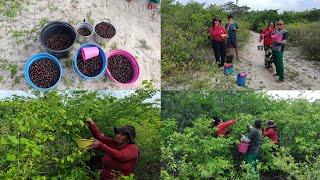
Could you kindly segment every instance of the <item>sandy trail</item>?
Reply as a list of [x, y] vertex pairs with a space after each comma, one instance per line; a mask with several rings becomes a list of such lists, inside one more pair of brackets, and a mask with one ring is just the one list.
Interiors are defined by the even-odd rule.
[[75, 27], [75, 25], [85, 19], [94, 26], [96, 24], [102, 21], [110, 21], [115, 27], [117, 33], [109, 42], [102, 46], [105, 52], [109, 52], [113, 49], [122, 49], [127, 51], [137, 58], [140, 69], [140, 77], [133, 85], [125, 86], [119, 85], [109, 80], [106, 75], [96, 80], [83, 80], [74, 71], [72, 62], [74, 53], [81, 45], [77, 42], [75, 43], [70, 58], [59, 59], [63, 69], [63, 73], [61, 81], [56, 89], [58, 90], [73, 89], [95, 90], [96, 89], [121, 90], [133, 90], [142, 88], [142, 80], [156, 80], [155, 88], [160, 89], [161, 78], [160, 75], [160, 57], [161, 59], [160, 42], [161, 38], [160, 31], [160, 14], [159, 10], [147, 10], [149, 0], [135, 1], [130, 2], [123, 0], [94, 0], [90, 1], [84, 0], [58, 0], [53, 2], [49, 1], [30, 0], [27, 2], [22, 1], [22, 9], [15, 18], [8, 18], [0, 14], [0, 51], [6, 53], [1, 53], [0, 58], [0, 89], [14, 89], [23, 90], [32, 89], [25, 80], [23, 73], [23, 69], [26, 61], [34, 54], [46, 52], [41, 46], [39, 40], [39, 35], [41, 28], [46, 22], [58, 20], [67, 22]]
[[315, 62], [307, 61], [299, 54], [299, 49], [290, 47], [285, 49], [284, 60], [284, 68], [285, 82], [279, 83], [276, 82], [277, 78], [272, 76], [273, 72], [273, 68], [266, 69], [264, 66], [264, 51], [258, 51], [257, 46], [263, 44], [258, 42], [259, 34], [251, 31], [250, 34], [250, 38], [248, 44], [244, 46], [242, 50], [239, 52], [240, 60], [234, 64], [236, 72], [245, 71], [248, 75], [248, 86], [250, 89], [259, 90], [263, 89], [266, 90], [289, 90], [293, 89], [304, 90], [315, 90], [320, 89], [320, 64]]

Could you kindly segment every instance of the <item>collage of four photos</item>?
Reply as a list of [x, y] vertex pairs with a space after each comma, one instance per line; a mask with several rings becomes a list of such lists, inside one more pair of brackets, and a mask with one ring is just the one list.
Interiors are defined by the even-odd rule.
[[303, 180], [315, 180], [320, 178], [320, 0], [264, 1], [240, 0], [137, 0], [61, 0], [51, 1], [29, 0], [0, 1], [0, 122], [0, 179], [9, 180], [79, 180], [133, 180], [138, 179], [189, 180], [218, 180], [222, 179], [253, 180], [280, 180], [284, 179]]

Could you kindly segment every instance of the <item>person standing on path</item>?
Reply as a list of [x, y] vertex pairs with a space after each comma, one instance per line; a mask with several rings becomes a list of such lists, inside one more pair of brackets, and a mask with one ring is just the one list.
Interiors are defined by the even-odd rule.
[[274, 24], [271, 20], [268, 24], [268, 27], [260, 33], [259, 43], [260, 41], [261, 43], [262, 39], [265, 41], [263, 41], [265, 53], [265, 67], [268, 68], [273, 64], [272, 49], [271, 44], [272, 46], [272, 42], [271, 33], [275, 31], [274, 26]]
[[258, 119], [254, 122], [254, 127], [252, 128], [248, 127], [251, 129], [250, 132], [247, 137], [242, 134], [241, 135], [241, 141], [245, 142], [250, 144], [247, 152], [245, 156], [245, 161], [251, 165], [250, 170], [250, 171], [253, 175], [256, 170], [256, 160], [260, 159], [259, 158], [260, 148], [260, 144], [262, 141], [262, 130], [261, 132], [262, 121]]
[[236, 53], [236, 57], [238, 60], [238, 52], [237, 39], [236, 34], [239, 29], [238, 30], [238, 26], [236, 22], [233, 22], [233, 15], [229, 15], [228, 18], [228, 22], [225, 26], [226, 31], [228, 32], [228, 36], [227, 43], [229, 55], [231, 55], [231, 48], [234, 48]]
[[228, 36], [226, 31], [221, 24], [221, 19], [216, 16], [215, 16], [212, 21], [212, 24], [210, 28], [209, 27], [209, 32], [211, 36], [212, 42], [212, 47], [214, 51], [216, 62], [218, 63], [219, 67], [223, 67], [226, 56], [226, 53], [225, 38], [228, 37]]
[[284, 21], [280, 20], [278, 22], [278, 29], [272, 33], [272, 36], [282, 36], [280, 41], [272, 40], [272, 53], [274, 61], [276, 68], [276, 74], [273, 75], [275, 76], [279, 76], [279, 80], [276, 81], [279, 82], [284, 82], [284, 70], [283, 57], [285, 45], [287, 44], [288, 35], [288, 31], [284, 28]]

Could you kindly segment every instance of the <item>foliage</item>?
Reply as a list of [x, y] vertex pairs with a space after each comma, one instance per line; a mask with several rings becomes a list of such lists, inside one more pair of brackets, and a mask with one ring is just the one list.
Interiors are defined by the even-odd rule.
[[111, 95], [94, 92], [79, 91], [35, 93], [36, 98], [15, 96], [11, 99], [6, 99], [0, 102], [0, 136], [0, 154], [5, 155], [0, 160], [0, 179], [94, 179], [98, 178], [100, 172], [91, 170], [86, 162], [92, 157], [101, 155], [100, 151], [89, 151], [77, 148], [75, 138], [92, 138], [92, 135], [84, 123], [84, 116], [92, 117], [103, 134], [110, 137], [114, 136], [113, 131], [113, 127], [118, 127], [127, 124], [131, 124], [136, 128], [137, 136], [137, 142], [140, 154], [134, 173], [139, 179], [151, 179], [155, 176], [159, 176], [159, 159], [160, 147], [156, 145], [160, 143], [160, 136], [158, 131], [160, 124], [160, 109], [158, 104], [143, 102], [154, 95], [155, 91], [140, 90], [121, 99], [118, 99]]
[[[207, 40], [209, 35], [208, 30], [211, 24], [211, 21], [214, 16], [220, 16], [223, 26], [227, 21], [228, 12], [216, 5], [211, 5], [208, 7], [204, 7], [204, 4], [201, 4], [194, 1], [191, 1], [185, 5], [183, 5], [178, 2], [174, 4], [172, 0], [162, 1], [161, 16], [162, 14], [161, 35], [161, 49], [162, 53], [161, 72], [162, 80], [171, 83], [175, 86], [179, 85], [189, 85], [191, 89], [206, 89], [213, 88], [207, 83], [210, 83], [210, 79], [218, 78], [218, 75], [221, 75], [221, 69], [217, 67], [214, 63], [215, 62], [213, 52], [211, 45], [211, 40]], [[248, 37], [247, 23], [243, 23], [240, 19], [236, 19], [241, 29], [238, 34], [240, 38], [238, 42], [243, 43]]]
[[[281, 179], [314, 179], [320, 175], [319, 166], [320, 134], [318, 130], [320, 127], [320, 104], [317, 102], [309, 102], [303, 99], [275, 100], [261, 92], [223, 92], [219, 91], [205, 92], [187, 92], [162, 92], [162, 102], [161, 149], [163, 153], [161, 159], [162, 167], [161, 174], [163, 179], [258, 179], [257, 175], [264, 179], [272, 179], [276, 178]], [[274, 145], [268, 138], [264, 137], [260, 153], [260, 158], [257, 167], [261, 174], [249, 174], [249, 165], [243, 162], [244, 156], [238, 153], [237, 148], [239, 141], [239, 134], [244, 134], [248, 133], [247, 126], [248, 123], [252, 124], [257, 117], [265, 121], [269, 119], [274, 119], [277, 125], [280, 142], [279, 146]], [[217, 116], [226, 120], [237, 119], [237, 122], [231, 127], [232, 133], [223, 137], [215, 138], [213, 136], [216, 130], [212, 123], [213, 116]]]

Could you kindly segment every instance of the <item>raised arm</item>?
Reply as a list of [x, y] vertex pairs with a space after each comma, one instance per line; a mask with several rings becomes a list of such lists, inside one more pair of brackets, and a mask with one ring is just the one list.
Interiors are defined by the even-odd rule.
[[86, 121], [87, 122], [89, 126], [89, 130], [90, 130], [94, 138], [108, 145], [109, 144], [113, 141], [111, 138], [103, 136], [100, 132], [96, 125], [92, 120], [91, 118], [87, 118]]
[[217, 128], [222, 129], [226, 128], [232, 125], [237, 121], [235, 120], [231, 120], [229, 121], [218, 125]]

